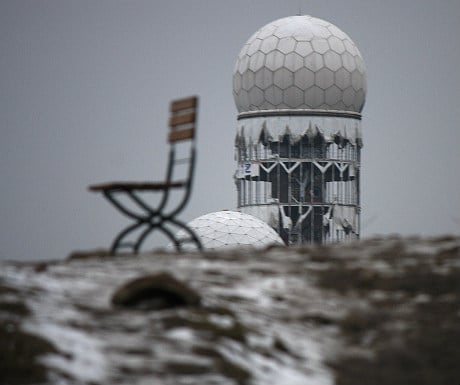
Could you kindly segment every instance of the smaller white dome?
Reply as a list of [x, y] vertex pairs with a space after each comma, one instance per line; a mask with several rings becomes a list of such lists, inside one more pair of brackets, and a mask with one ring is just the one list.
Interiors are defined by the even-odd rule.
[[[241, 246], [246, 246], [256, 248], [263, 248], [270, 245], [284, 245], [284, 243], [276, 231], [271, 228], [268, 224], [253, 216], [239, 212], [229, 211], [224, 211], [212, 212], [196, 218], [189, 222], [188, 225], [196, 234], [200, 239], [204, 249], [229, 249]], [[185, 233], [181, 230], [177, 235], [178, 240], [185, 237]]]

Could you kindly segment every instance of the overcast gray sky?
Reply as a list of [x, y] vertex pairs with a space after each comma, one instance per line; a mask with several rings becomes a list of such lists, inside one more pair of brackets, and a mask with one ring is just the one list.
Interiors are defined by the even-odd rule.
[[364, 237], [390, 233], [430, 235], [460, 233], [460, 181], [458, 169], [460, 162], [460, 74], [460, 4], [458, 0], [391, 1], [217, 0], [136, 1], [96, 0], [0, 0], [0, 259], [33, 259], [64, 258], [73, 250], [108, 246], [115, 234], [127, 221], [102, 198], [85, 190], [88, 184], [105, 181], [162, 179], [166, 163], [166, 126], [169, 101], [176, 97], [199, 93], [201, 100], [199, 127], [197, 177], [191, 201], [181, 218], [188, 220], [211, 211], [236, 208], [236, 194], [232, 177], [234, 170], [233, 149], [237, 115], [232, 96], [232, 70], [238, 53], [250, 35], [268, 22], [300, 12], [330, 21], [349, 34], [359, 48], [366, 62], [368, 75], [367, 101], [363, 111], [362, 192], [362, 233]]

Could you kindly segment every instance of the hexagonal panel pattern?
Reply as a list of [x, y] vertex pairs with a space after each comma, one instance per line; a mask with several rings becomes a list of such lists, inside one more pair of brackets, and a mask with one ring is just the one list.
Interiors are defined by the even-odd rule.
[[[264, 248], [270, 245], [284, 245], [284, 243], [276, 231], [263, 221], [251, 215], [239, 212], [229, 211], [219, 211], [206, 214], [194, 219], [187, 224], [194, 231], [201, 242], [204, 249], [210, 250], [217, 249], [225, 249], [240, 248], [243, 246], [257, 248]], [[181, 229], [176, 236], [177, 239], [182, 239], [190, 236]]]
[[351, 39], [341, 30], [329, 22], [306, 15], [282, 18], [266, 25], [252, 35], [243, 47], [234, 66], [233, 91], [235, 102], [239, 112], [286, 108], [295, 109], [324, 109], [357, 112], [361, 112], [365, 102], [366, 90], [366, 72], [364, 62], [359, 51]]

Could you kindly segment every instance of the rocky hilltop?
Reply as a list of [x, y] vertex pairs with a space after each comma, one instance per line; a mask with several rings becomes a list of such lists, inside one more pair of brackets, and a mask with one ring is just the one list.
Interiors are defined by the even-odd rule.
[[175, 384], [356, 385], [457, 384], [460, 378], [460, 237], [428, 239], [392, 237], [316, 247], [292, 248], [273, 248], [261, 251], [245, 249], [225, 252], [189, 253], [158, 252], [134, 256], [109, 257], [105, 252], [76, 253], [66, 260], [46, 263], [1, 263], [0, 272], [0, 383], [5, 385], [30, 384]]

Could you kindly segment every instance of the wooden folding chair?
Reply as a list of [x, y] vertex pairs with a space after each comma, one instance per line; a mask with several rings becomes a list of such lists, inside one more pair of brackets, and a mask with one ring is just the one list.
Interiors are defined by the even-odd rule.
[[[198, 98], [196, 96], [172, 101], [170, 107], [169, 131], [168, 140], [170, 145], [169, 158], [165, 180], [161, 182], [113, 182], [89, 186], [90, 191], [101, 192], [120, 212], [135, 221], [122, 230], [115, 238], [111, 247], [111, 252], [115, 255], [121, 248], [126, 248], [135, 254], [139, 252], [142, 244], [151, 232], [157, 229], [163, 232], [172, 242], [177, 250], [181, 250], [184, 243], [193, 243], [198, 249], [202, 250], [201, 242], [193, 230], [188, 227], [185, 223], [177, 219], [177, 215], [184, 209], [190, 197], [196, 159], [195, 138], [198, 104]], [[160, 193], [161, 197], [156, 200], [157, 204], [153, 207], [141, 194], [148, 192]], [[171, 208], [169, 202], [172, 191], [178, 191], [182, 193], [181, 199]], [[175, 233], [170, 229], [171, 225], [177, 229], [181, 229], [186, 233], [185, 237], [176, 238]], [[177, 146], [187, 146], [187, 156], [179, 158]], [[177, 178], [177, 167], [185, 168], [185, 174]], [[138, 210], [132, 209], [133, 204]], [[127, 199], [129, 204], [123, 201]]]

